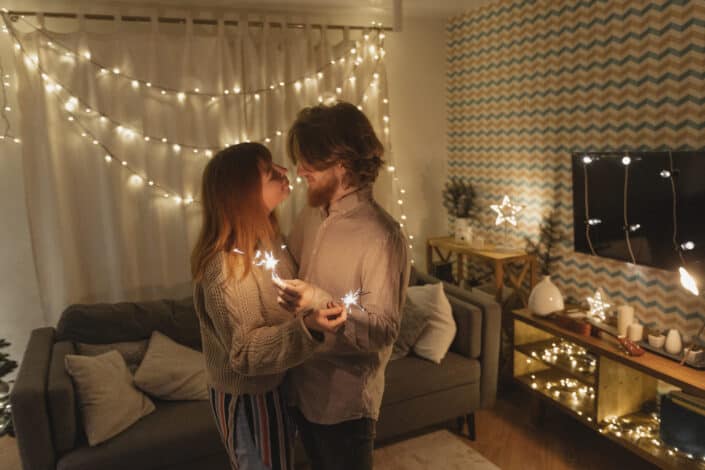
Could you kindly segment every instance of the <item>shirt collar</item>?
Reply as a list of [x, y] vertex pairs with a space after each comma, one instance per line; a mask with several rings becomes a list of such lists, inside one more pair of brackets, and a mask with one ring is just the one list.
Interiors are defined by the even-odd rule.
[[340, 215], [349, 212], [364, 202], [372, 200], [372, 185], [363, 187], [349, 193], [333, 203], [328, 208], [324, 207], [321, 207], [321, 213], [324, 218], [333, 215]]

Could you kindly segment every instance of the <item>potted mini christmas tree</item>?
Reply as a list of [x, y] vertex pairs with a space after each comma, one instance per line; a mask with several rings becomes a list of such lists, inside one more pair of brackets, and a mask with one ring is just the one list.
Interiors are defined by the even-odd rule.
[[[17, 368], [17, 362], [9, 358], [9, 354], [4, 352], [0, 352], [0, 437], [8, 434], [14, 436], [12, 425], [11, 409], [10, 404], [10, 399], [9, 395], [10, 389], [9, 383], [1, 379]], [[0, 350], [7, 348], [11, 344], [4, 339], [0, 339]]]
[[443, 204], [454, 221], [453, 230], [454, 237], [458, 240], [467, 241], [469, 224], [474, 207], [475, 199], [475, 191], [471, 184], [458, 177], [450, 177], [445, 186], [443, 193]]

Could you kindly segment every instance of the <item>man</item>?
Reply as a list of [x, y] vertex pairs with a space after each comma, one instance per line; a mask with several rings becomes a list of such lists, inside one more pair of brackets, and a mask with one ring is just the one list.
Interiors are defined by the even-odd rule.
[[[409, 277], [407, 242], [396, 221], [374, 201], [371, 189], [382, 165], [383, 147], [366, 116], [353, 105], [341, 102], [331, 106], [321, 105], [301, 110], [288, 135], [288, 153], [297, 166], [298, 175], [307, 180], [309, 206], [301, 212], [291, 232], [288, 245], [299, 266], [299, 277], [308, 284], [288, 280], [280, 289], [280, 303], [290, 310], [296, 310], [303, 304], [322, 303], [323, 299], [339, 302], [346, 293], [360, 289], [362, 293], [359, 304], [348, 308], [346, 322], [336, 334], [326, 334], [323, 351], [290, 372], [290, 387], [303, 443], [314, 470], [350, 469], [359, 470], [372, 469], [372, 457], [375, 429], [384, 389], [384, 372], [399, 330], [401, 310]], [[321, 288], [316, 296], [309, 284]]]

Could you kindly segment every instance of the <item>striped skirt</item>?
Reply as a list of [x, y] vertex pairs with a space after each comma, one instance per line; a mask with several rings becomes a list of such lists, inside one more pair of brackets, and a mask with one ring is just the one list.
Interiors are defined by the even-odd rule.
[[294, 434], [293, 423], [287, 412], [286, 402], [279, 388], [260, 395], [243, 394], [238, 396], [218, 391], [210, 386], [210, 400], [216, 424], [233, 469], [240, 470], [293, 470], [294, 466], [293, 450]]

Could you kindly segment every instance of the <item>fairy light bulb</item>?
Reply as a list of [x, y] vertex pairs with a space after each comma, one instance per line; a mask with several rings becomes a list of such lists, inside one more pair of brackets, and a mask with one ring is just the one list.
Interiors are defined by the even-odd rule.
[[181, 146], [178, 144], [174, 144], [172, 147], [173, 151], [175, 152], [179, 152], [181, 150]]
[[185, 93], [181, 92], [180, 91], [177, 95], [177, 99], [181, 102], [183, 102], [185, 99]]
[[112, 69], [113, 74], [118, 75], [120, 74], [120, 69], [116, 67]]
[[296, 91], [300, 91], [302, 87], [302, 85], [300, 81], [296, 81], [294, 84], [294, 87]]
[[139, 82], [136, 80], [132, 80], [131, 82], [132, 88], [136, 89], [139, 88]]

